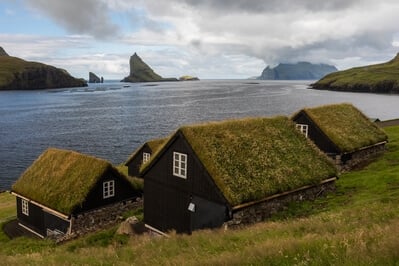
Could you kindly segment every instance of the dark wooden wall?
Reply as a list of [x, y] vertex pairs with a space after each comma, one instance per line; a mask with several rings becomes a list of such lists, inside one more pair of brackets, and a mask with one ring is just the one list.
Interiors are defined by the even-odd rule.
[[28, 205], [29, 210], [29, 214], [28, 216], [22, 213], [22, 200], [21, 198], [17, 196], [16, 198], [17, 208], [17, 215], [18, 221], [22, 224], [26, 226], [43, 236], [47, 235], [46, 234], [46, 231], [44, 227], [44, 217], [42, 208], [36, 205], [29, 202]]
[[140, 168], [142, 164], [143, 156], [143, 154], [144, 152], [149, 153], [152, 155], [152, 151], [146, 143], [136, 154], [132, 160], [127, 164], [128, 168], [128, 174], [129, 176], [140, 177]]
[[[192, 229], [198, 229], [202, 228], [213, 227], [220, 224], [220, 216], [227, 217], [228, 210], [228, 203], [215, 184], [187, 142], [182, 134], [178, 132], [168, 145], [167, 148], [144, 175], [144, 219], [147, 224], [164, 231], [174, 229], [179, 232], [191, 233]], [[180, 152], [188, 155], [187, 162], [187, 179], [177, 177], [173, 175], [173, 152]], [[195, 209], [199, 212], [194, 215], [187, 208], [193, 198], [200, 198], [204, 199], [203, 204], [199, 204]], [[194, 219], [202, 220], [207, 222], [191, 222]], [[208, 212], [201, 212], [201, 208], [208, 208]], [[205, 204], [204, 202], [211, 202], [214, 204]], [[206, 216], [208, 218], [201, 217], [201, 215]], [[204, 227], [199, 226], [201, 223]], [[196, 224], [195, 228], [191, 227]], [[215, 218], [215, 222], [211, 221]]]
[[308, 137], [315, 143], [318, 148], [327, 154], [332, 155], [332, 156], [340, 153], [339, 149], [337, 147], [320, 129], [308, 116], [305, 112], [300, 112], [300, 113], [296, 115], [293, 119], [294, 122], [298, 124], [304, 124], [308, 125]]
[[[134, 199], [142, 196], [140, 191], [135, 190], [129, 182], [120, 176], [112, 170], [108, 170], [103, 176], [97, 183], [89, 193], [86, 199], [80, 207], [73, 211], [73, 214], [77, 214], [85, 211], [102, 207], [102, 206], [131, 199]], [[115, 195], [112, 197], [104, 199], [103, 196], [103, 181], [115, 180]]]

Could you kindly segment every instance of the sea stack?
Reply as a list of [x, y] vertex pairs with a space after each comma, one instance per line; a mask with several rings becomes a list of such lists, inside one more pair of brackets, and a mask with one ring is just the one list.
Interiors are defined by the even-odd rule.
[[135, 53], [130, 58], [129, 65], [130, 63], [130, 75], [124, 78], [121, 82], [149, 82], [170, 81], [177, 81], [177, 79], [175, 78], [162, 78], [161, 76], [154, 72], [154, 70], [148, 65]]
[[101, 78], [97, 76], [97, 75], [92, 72], [89, 72], [89, 83], [103, 83], [103, 77], [101, 77]]

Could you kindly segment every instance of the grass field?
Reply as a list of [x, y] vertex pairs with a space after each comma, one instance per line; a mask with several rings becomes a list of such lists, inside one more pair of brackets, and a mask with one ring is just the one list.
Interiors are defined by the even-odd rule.
[[[399, 127], [385, 128], [390, 140], [386, 154], [363, 170], [343, 174], [337, 182], [337, 192], [319, 200], [298, 204], [293, 204], [286, 210], [271, 220], [238, 230], [210, 230], [195, 232], [192, 236], [171, 234], [171, 238], [156, 238], [145, 236], [126, 237], [115, 235], [115, 228], [100, 232], [57, 246], [49, 241], [25, 239], [24, 238], [9, 240], [0, 232], [0, 260], [3, 265], [132, 265], [250, 265], [399, 265]], [[4, 192], [0, 197], [0, 219], [1, 223], [15, 216], [14, 197]]]

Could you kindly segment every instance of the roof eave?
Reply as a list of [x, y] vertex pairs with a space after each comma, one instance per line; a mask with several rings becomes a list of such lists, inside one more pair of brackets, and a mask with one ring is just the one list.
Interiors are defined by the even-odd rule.
[[267, 201], [283, 196], [293, 193], [311, 188], [317, 186], [327, 183], [335, 181], [339, 178], [335, 177], [331, 177], [320, 182], [319, 184], [311, 185], [304, 186], [296, 189], [280, 193], [258, 200], [245, 203], [233, 206], [232, 209], [233, 211], [237, 211], [244, 208], [261, 203]]

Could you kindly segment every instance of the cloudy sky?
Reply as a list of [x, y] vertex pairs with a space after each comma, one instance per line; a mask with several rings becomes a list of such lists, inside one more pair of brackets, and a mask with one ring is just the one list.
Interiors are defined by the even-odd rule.
[[128, 59], [135, 51], [158, 73], [165, 77], [177, 77], [188, 74], [204, 78], [246, 78], [259, 75], [266, 65], [274, 66], [280, 62], [287, 63], [301, 61], [333, 64], [340, 69], [386, 61], [392, 58], [399, 50], [399, 0], [331, 0], [327, 1], [309, 0], [172, 0], [165, 1], [151, 0], [0, 0], [0, 45], [11, 55], [34, 61], [38, 61], [67, 69], [73, 76], [88, 78], [88, 72], [92, 71], [108, 79], [121, 79], [129, 73]]

